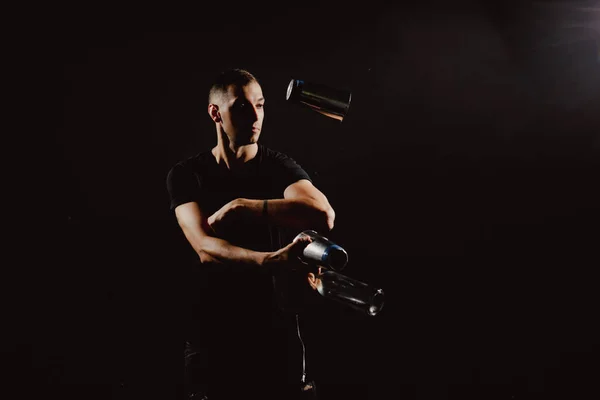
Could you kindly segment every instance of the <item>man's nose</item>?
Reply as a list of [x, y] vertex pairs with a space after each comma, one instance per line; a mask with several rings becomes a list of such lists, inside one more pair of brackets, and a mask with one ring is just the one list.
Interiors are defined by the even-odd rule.
[[254, 106], [250, 106], [252, 107], [249, 107], [249, 116], [253, 121], [257, 121], [259, 118], [259, 113], [258, 109]]

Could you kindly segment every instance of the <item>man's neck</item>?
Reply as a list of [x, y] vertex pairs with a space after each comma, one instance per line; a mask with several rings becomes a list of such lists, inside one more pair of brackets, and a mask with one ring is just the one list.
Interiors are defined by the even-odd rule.
[[232, 170], [241, 167], [256, 156], [258, 152], [258, 144], [256, 143], [246, 145], [233, 148], [225, 146], [221, 143], [218, 143], [211, 151], [217, 163], [225, 163], [228, 169]]

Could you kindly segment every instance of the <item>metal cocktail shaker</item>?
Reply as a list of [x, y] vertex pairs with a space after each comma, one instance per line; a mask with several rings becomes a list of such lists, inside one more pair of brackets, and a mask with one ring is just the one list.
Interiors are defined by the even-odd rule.
[[288, 85], [286, 96], [286, 100], [303, 104], [314, 110], [326, 116], [338, 120], [342, 122], [350, 107], [352, 93], [348, 90], [338, 88], [334, 88], [327, 85], [296, 79], [292, 79]]
[[309, 276], [312, 287], [322, 296], [351, 307], [370, 316], [376, 316], [383, 307], [384, 301], [384, 294], [383, 290], [339, 273], [346, 265], [348, 261], [348, 254], [343, 248], [313, 230], [307, 230], [298, 234], [294, 240], [304, 237], [310, 237], [311, 241], [304, 249], [300, 257], [301, 261], [311, 266], [313, 270]]
[[348, 254], [343, 248], [313, 230], [305, 230], [296, 236], [295, 240], [296, 240], [302, 237], [310, 237], [311, 241], [303, 250], [303, 252], [300, 258], [304, 263], [317, 265], [326, 267], [340, 272], [346, 265], [348, 261]]

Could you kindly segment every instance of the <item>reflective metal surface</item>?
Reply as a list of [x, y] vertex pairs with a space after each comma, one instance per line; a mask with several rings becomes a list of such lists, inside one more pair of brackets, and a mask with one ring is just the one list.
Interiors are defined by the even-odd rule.
[[295, 103], [299, 103], [304, 105], [319, 113], [342, 122], [349, 109], [351, 101], [351, 92], [348, 90], [335, 88], [319, 83], [307, 82], [303, 80], [296, 79], [292, 79], [288, 85], [286, 96], [286, 100]]
[[294, 240], [303, 237], [311, 237], [311, 242], [304, 249], [301, 258], [304, 263], [313, 264], [330, 268], [340, 272], [346, 265], [348, 261], [348, 254], [342, 247], [332, 242], [332, 241], [313, 230], [306, 230], [297, 235]]

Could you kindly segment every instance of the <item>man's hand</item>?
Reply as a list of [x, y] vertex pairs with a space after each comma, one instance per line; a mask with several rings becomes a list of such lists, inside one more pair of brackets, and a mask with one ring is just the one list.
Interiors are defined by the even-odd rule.
[[219, 236], [226, 232], [233, 224], [239, 217], [240, 212], [242, 211], [243, 207], [239, 199], [234, 199], [223, 206], [213, 214], [208, 217], [207, 221], [213, 232]]
[[320, 285], [321, 285], [321, 280], [318, 276], [320, 275], [322, 271], [322, 267], [320, 266], [319, 265], [317, 274], [313, 273], [314, 272], [309, 272], [307, 278], [309, 285], [313, 290], [318, 290]]
[[282, 248], [270, 254], [265, 258], [264, 265], [266, 266], [274, 272], [280, 272], [285, 269], [291, 269], [295, 267], [302, 267], [306, 265], [301, 262], [299, 257], [304, 249], [312, 240], [310, 237], [301, 237], [294, 240], [294, 241]]

